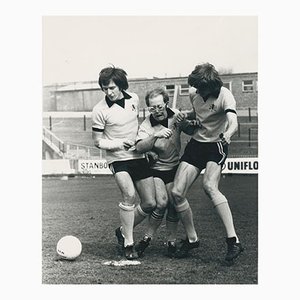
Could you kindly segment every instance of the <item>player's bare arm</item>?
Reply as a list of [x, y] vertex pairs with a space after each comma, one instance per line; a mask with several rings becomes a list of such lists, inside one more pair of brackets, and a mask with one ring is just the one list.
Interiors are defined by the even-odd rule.
[[94, 141], [94, 144], [97, 148], [105, 150], [115, 151], [125, 149], [127, 150], [135, 144], [134, 141], [127, 139], [118, 139], [110, 140], [103, 138], [103, 133], [101, 132], [97, 132], [93, 131], [92, 133], [92, 137]]
[[137, 152], [142, 153], [144, 153], [153, 149], [154, 145], [154, 144], [158, 138], [167, 138], [171, 137], [172, 133], [173, 133], [171, 129], [167, 128], [164, 128], [159, 131], [151, 135], [144, 139], [140, 140], [136, 143], [136, 148]]
[[231, 140], [231, 137], [234, 135], [238, 128], [238, 124], [237, 117], [236, 113], [232, 112], [227, 112], [226, 115], [228, 123], [228, 125], [226, 131], [220, 135], [221, 141], [224, 144], [230, 144]]

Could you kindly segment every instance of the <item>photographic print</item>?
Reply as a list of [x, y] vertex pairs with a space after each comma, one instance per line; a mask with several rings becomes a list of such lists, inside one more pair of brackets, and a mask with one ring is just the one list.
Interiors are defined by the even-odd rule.
[[254, 15], [228, 16], [178, 16], [174, 15], [98, 16], [60, 16], [48, 15], [42, 17], [42, 86], [43, 94], [42, 117], [42, 284], [169, 285], [222, 285], [227, 284], [258, 285], [258, 179], [259, 173], [258, 112], [258, 17]]

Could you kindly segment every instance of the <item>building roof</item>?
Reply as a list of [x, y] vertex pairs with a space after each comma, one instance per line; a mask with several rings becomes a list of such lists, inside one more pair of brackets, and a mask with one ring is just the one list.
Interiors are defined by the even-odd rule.
[[[79, 82], [67, 83], [61, 87], [57, 88], [57, 92], [77, 91], [80, 90], [97, 90], [99, 89], [99, 85], [97, 81], [90, 81], [86, 82]], [[161, 78], [157, 77], [149, 78], [129, 78], [128, 80], [129, 82], [156, 81], [166, 81], [179, 80], [181, 79], [186, 81], [188, 76], [183, 76], [179, 77], [169, 77]], [[257, 72], [245, 72], [243, 73], [236, 73], [220, 74], [221, 77], [228, 77], [243, 76], [256, 75], [257, 77]]]
[[98, 82], [94, 81], [96, 82], [75, 82], [71, 84], [69, 84], [65, 86], [58, 88], [57, 91], [60, 92], [70, 91], [87, 90], [99, 89], [99, 87]]

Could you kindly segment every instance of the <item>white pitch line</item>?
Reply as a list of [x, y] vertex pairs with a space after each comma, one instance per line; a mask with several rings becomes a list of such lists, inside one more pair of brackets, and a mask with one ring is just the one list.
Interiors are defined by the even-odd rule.
[[106, 261], [102, 263], [103, 265], [112, 266], [123, 266], [140, 265], [141, 263], [142, 262], [135, 260], [121, 260], [119, 261], [114, 260], [110, 261]]

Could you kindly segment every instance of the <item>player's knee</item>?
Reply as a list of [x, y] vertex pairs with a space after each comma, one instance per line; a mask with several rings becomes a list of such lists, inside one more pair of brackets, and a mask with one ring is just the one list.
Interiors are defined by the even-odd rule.
[[149, 200], [144, 202], [140, 205], [143, 211], [148, 214], [152, 212], [156, 207], [156, 202], [154, 198], [153, 200], [149, 201]]
[[203, 180], [203, 188], [206, 194], [207, 194], [211, 199], [218, 191], [217, 185], [213, 182], [209, 180], [205, 180], [204, 182]]
[[182, 203], [185, 199], [185, 198], [181, 192], [175, 187], [173, 187], [171, 191], [172, 199], [172, 200], [175, 206], [176, 205]]
[[167, 195], [163, 195], [164, 196], [157, 197], [156, 208], [156, 209], [161, 210], [165, 210], [168, 204], [168, 197]]
[[203, 184], [203, 188], [205, 192], [211, 200], [214, 206], [215, 207], [223, 203], [226, 203], [227, 201], [226, 197], [220, 192], [216, 183], [210, 180], [204, 180]]
[[123, 194], [123, 202], [131, 205], [135, 203], [136, 199], [136, 194], [134, 193], [130, 194], [132, 193], [126, 193], [128, 194]]
[[228, 203], [227, 199], [226, 198], [223, 194], [219, 193], [216, 197], [212, 198], [212, 202], [214, 207], [215, 207], [222, 204], [227, 203]]
[[166, 210], [166, 206], [162, 206], [158, 204], [157, 205], [154, 211], [158, 213], [160, 215], [164, 215]]

